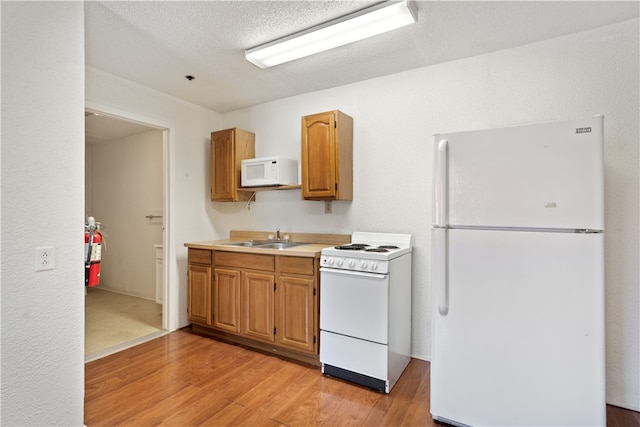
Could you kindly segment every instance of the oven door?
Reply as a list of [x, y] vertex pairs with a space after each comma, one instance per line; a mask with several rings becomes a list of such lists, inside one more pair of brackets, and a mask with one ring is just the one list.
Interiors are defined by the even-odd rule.
[[389, 275], [335, 269], [322, 267], [320, 271], [321, 276], [320, 307], [320, 326], [321, 330], [383, 344], [388, 344], [388, 313]]

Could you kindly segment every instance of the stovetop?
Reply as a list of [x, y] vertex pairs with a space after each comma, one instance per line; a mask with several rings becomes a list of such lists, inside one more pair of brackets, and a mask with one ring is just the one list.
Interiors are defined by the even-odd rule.
[[321, 253], [321, 266], [326, 267], [363, 271], [386, 271], [384, 264], [400, 256], [407, 254], [411, 252], [411, 235], [390, 234], [376, 233], [365, 233], [359, 232], [352, 234], [352, 243], [343, 245], [324, 248]]
[[407, 247], [402, 248], [396, 245], [381, 245], [357, 243], [350, 244], [326, 248], [322, 250], [322, 255], [327, 255], [348, 257], [362, 259], [389, 260], [406, 253], [410, 252], [411, 248]]
[[354, 232], [352, 235], [352, 243], [326, 248], [322, 250], [322, 255], [328, 255], [350, 257], [361, 259], [389, 260], [411, 251], [411, 235], [403, 234], [377, 233]]

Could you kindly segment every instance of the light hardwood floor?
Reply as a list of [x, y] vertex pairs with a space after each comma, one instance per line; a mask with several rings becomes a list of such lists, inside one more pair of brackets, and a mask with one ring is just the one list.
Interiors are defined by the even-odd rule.
[[87, 293], [85, 297], [85, 361], [90, 361], [122, 350], [165, 334], [162, 330], [162, 306], [152, 301], [108, 291], [96, 287], [87, 289]]
[[[85, 364], [85, 425], [90, 426], [198, 426], [202, 425], [235, 426], [445, 426], [432, 420], [429, 413], [429, 362], [413, 359], [392, 391], [387, 395], [322, 375], [319, 368], [192, 334], [189, 329], [183, 329], [129, 349]], [[608, 427], [640, 427], [640, 413], [608, 406]]]

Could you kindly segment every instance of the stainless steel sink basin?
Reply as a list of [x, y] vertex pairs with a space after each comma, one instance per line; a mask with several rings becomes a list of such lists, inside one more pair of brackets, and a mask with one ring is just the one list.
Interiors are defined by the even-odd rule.
[[245, 241], [233, 242], [223, 243], [223, 245], [239, 246], [248, 247], [253, 247], [269, 243], [268, 241], [257, 241], [251, 240], [249, 241]]
[[223, 243], [223, 245], [237, 246], [246, 247], [253, 247], [269, 249], [284, 249], [297, 246], [304, 243], [285, 242], [271, 241], [265, 241], [251, 240], [249, 241], [243, 241]]
[[292, 247], [298, 246], [299, 244], [291, 242], [272, 242], [274, 243], [269, 243], [258, 245], [257, 247], [261, 248], [274, 249], [284, 249]]

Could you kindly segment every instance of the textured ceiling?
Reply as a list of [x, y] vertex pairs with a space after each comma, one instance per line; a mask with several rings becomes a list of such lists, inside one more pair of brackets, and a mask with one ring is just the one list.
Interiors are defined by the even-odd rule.
[[[85, 1], [85, 36], [86, 64], [129, 80], [222, 113], [279, 99], [436, 64], [519, 46], [639, 17], [639, 2], [507, 1], [490, 2], [476, 1], [416, 1], [418, 20], [416, 24], [316, 55], [263, 70], [243, 59], [245, 50], [376, 4], [377, 1], [325, 1]], [[194, 75], [196, 80], [188, 81], [184, 75]]]

